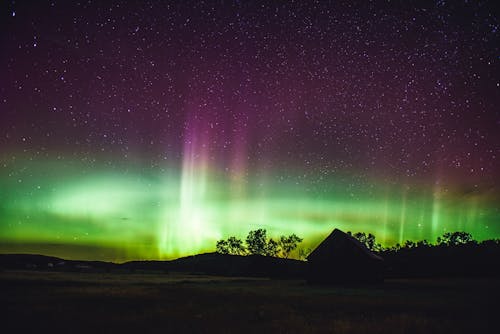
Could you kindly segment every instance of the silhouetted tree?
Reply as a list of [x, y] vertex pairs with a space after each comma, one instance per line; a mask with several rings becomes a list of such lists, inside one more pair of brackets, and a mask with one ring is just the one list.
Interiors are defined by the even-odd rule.
[[429, 247], [430, 245], [428, 241], [426, 240], [420, 240], [419, 242], [418, 240], [415, 247]]
[[492, 247], [499, 246], [500, 244], [500, 239], [491, 239], [487, 240], [483, 240], [480, 244], [487, 247]]
[[302, 242], [303, 239], [292, 233], [289, 237], [281, 236], [278, 243], [281, 250], [281, 254], [283, 258], [288, 258], [290, 254], [293, 250], [297, 248], [298, 243]]
[[277, 242], [271, 238], [267, 241], [265, 249], [265, 255], [270, 256], [276, 257], [278, 255], [279, 251], [279, 247], [278, 242]]
[[402, 247], [400, 243], [396, 243], [395, 245], [389, 248], [388, 249], [388, 250], [393, 251], [399, 251]]
[[227, 241], [225, 240], [218, 240], [216, 244], [216, 252], [222, 254], [229, 254], [229, 246]]
[[229, 237], [227, 241], [228, 251], [229, 249], [229, 254], [238, 255], [243, 255], [247, 252], [243, 244], [242, 240], [235, 237]]
[[380, 244], [376, 243], [375, 237], [372, 233], [367, 234], [363, 232], [358, 232], [353, 234], [350, 231], [346, 233], [350, 235], [351, 235], [361, 243], [365, 245], [369, 250], [374, 251], [378, 251], [382, 250], [382, 246]]
[[403, 246], [403, 248], [408, 249], [412, 249], [416, 247], [417, 246], [417, 242], [416, 244], [415, 242], [410, 240], [406, 240]]
[[250, 231], [246, 239], [246, 248], [242, 240], [235, 237], [230, 237], [226, 240], [219, 240], [216, 244], [216, 251], [221, 254], [244, 255], [248, 254], [257, 255], [273, 256], [275, 257], [281, 255], [286, 258], [288, 258], [291, 251], [292, 251], [296, 248], [298, 243], [303, 240], [294, 234], [287, 237], [283, 236], [277, 241], [271, 238], [267, 240], [267, 231], [264, 229], [258, 229], [253, 231]]
[[456, 232], [448, 232], [443, 234], [442, 236], [437, 238], [437, 245], [455, 246], [467, 244], [472, 242], [473, 240], [471, 233], [458, 231]]
[[266, 255], [267, 251], [267, 231], [264, 229], [259, 229], [252, 231], [250, 231], [246, 239], [247, 250], [250, 254], [257, 255]]

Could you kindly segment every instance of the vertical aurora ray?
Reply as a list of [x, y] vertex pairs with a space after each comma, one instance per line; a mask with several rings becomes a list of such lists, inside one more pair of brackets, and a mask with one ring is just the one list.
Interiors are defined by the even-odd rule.
[[388, 209], [389, 211], [389, 205], [388, 200], [386, 195], [385, 197], [383, 213], [383, 230], [381, 238], [381, 242], [385, 244], [387, 240], [388, 230], [389, 218], [389, 214]]
[[199, 129], [195, 128], [188, 133], [188, 137], [185, 143], [182, 166], [180, 193], [179, 222], [175, 225], [178, 229], [175, 238], [183, 244], [192, 244], [195, 248], [199, 248], [203, 239], [207, 237], [208, 226], [210, 223], [207, 213], [207, 203], [209, 194], [208, 183], [209, 171], [207, 146], [208, 138], [204, 138], [205, 132], [203, 128]]
[[398, 243], [401, 244], [403, 243], [405, 236], [405, 226], [406, 216], [407, 196], [407, 189], [405, 185], [403, 188], [401, 203], [401, 213], [399, 223], [399, 232]]
[[245, 183], [247, 180], [247, 164], [246, 157], [247, 153], [246, 134], [244, 130], [238, 129], [234, 134], [231, 147], [232, 147], [231, 159], [229, 167], [231, 187], [231, 196], [236, 199], [245, 196], [246, 187]]
[[196, 115], [189, 118], [184, 137], [184, 146], [182, 154], [182, 164], [180, 174], [179, 194], [177, 208], [166, 212], [161, 225], [161, 235], [158, 246], [161, 252], [160, 257], [186, 254], [186, 251], [195, 252], [201, 249], [207, 249], [220, 235], [217, 229], [212, 226], [213, 221], [212, 212], [210, 205], [212, 196], [211, 192], [216, 190], [214, 182], [210, 180], [211, 170], [209, 154], [210, 130]]
[[433, 192], [432, 195], [432, 206], [431, 210], [432, 214], [431, 219], [431, 235], [433, 239], [436, 237], [438, 229], [439, 229], [440, 217], [441, 206], [440, 199], [440, 191], [438, 187], [435, 187]]

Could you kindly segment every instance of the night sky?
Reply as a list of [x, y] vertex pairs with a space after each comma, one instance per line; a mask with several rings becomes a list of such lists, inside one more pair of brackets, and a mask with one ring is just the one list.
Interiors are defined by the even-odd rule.
[[313, 247], [334, 228], [374, 233], [385, 246], [409, 239], [433, 241], [446, 231], [464, 230], [479, 240], [500, 237], [500, 66], [499, 13], [493, 1], [345, 1], [219, 1], [6, 1], [1, 5], [0, 70], [0, 252], [40, 253], [70, 258], [122, 261], [130, 259], [162, 259], [215, 250], [215, 241], [233, 235], [244, 238], [251, 229], [266, 228], [271, 236], [294, 233], [304, 238], [304, 247]]

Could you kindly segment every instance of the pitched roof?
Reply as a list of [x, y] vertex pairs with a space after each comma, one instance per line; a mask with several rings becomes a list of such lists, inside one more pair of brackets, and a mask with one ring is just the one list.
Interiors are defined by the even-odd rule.
[[329, 236], [323, 240], [323, 242], [319, 245], [311, 252], [307, 258], [308, 259], [316, 257], [322, 254], [329, 253], [337, 247], [334, 245], [344, 242], [348, 242], [368, 257], [374, 260], [383, 261], [383, 258], [375, 254], [366, 247], [366, 246], [350, 235], [336, 228], [335, 228]]

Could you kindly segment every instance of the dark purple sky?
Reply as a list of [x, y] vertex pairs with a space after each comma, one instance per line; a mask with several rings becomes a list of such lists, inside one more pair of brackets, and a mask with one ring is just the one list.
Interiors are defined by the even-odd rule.
[[64, 1], [9, 1], [2, 6], [0, 106], [0, 144], [2, 161], [22, 152], [29, 156], [53, 159], [62, 155], [72, 160], [99, 161], [111, 164], [133, 160], [155, 167], [162, 161], [179, 161], [186, 145], [195, 135], [206, 147], [207, 158], [222, 168], [237, 168], [244, 163], [251, 171], [296, 169], [316, 176], [346, 171], [390, 178], [408, 177], [433, 182], [438, 174], [452, 182], [498, 184], [500, 128], [499, 117], [499, 21], [494, 2], [472, 1], [331, 2], [327, 1], [131, 1], [124, 2]]

